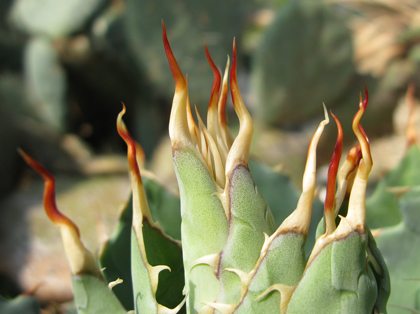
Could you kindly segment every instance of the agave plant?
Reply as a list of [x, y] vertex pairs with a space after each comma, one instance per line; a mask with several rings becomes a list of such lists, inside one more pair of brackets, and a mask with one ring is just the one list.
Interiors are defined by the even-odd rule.
[[[253, 122], [245, 106], [238, 88], [236, 72], [237, 65], [235, 41], [233, 45], [232, 66], [228, 58], [223, 78], [206, 49], [206, 54], [214, 75], [206, 126], [198, 113], [195, 122], [189, 102], [186, 79], [179, 68], [170, 46], [163, 25], [163, 40], [166, 53], [175, 82], [175, 91], [169, 125], [174, 165], [179, 187], [182, 243], [167, 234], [167, 228], [153, 220], [136, 156], [140, 149], [130, 135], [122, 119], [126, 110], [124, 106], [117, 120], [117, 130], [128, 146], [128, 159], [132, 188], [132, 198], [120, 222], [128, 226], [124, 253], [103, 252], [108, 258], [101, 258], [102, 268], [111, 258], [131, 295], [132, 305], [113, 293], [113, 287], [122, 280], [109, 282], [105, 280], [107, 269], [101, 269], [93, 255], [83, 246], [77, 226], [59, 211], [55, 203], [54, 179], [48, 171], [22, 151], [22, 156], [45, 180], [44, 204], [48, 216], [60, 229], [71, 267], [75, 302], [80, 313], [125, 313], [132, 310], [136, 313], [262, 313], [385, 313], [390, 290], [388, 270], [367, 226], [365, 202], [367, 180], [372, 166], [369, 142], [360, 122], [368, 103], [368, 94], [366, 89], [364, 101], [360, 95], [359, 108], [351, 125], [360, 144], [351, 149], [343, 165], [338, 169], [342, 151], [343, 132], [339, 120], [333, 115], [339, 133], [329, 170], [327, 192], [324, 208], [324, 217], [319, 223], [316, 242], [308, 259], [304, 248], [308, 236], [315, 190], [317, 144], [329, 119], [324, 105], [325, 118], [318, 126], [309, 146], [301, 193], [295, 210], [277, 227], [269, 207], [260, 190], [256, 187], [249, 168], [250, 147], [253, 131]], [[233, 139], [229, 131], [225, 112], [229, 81], [234, 108], [240, 123], [238, 135]], [[350, 195], [346, 216], [337, 217], [347, 190]], [[122, 260], [130, 255], [129, 265]], [[179, 305], [170, 303], [177, 299], [181, 299]]]

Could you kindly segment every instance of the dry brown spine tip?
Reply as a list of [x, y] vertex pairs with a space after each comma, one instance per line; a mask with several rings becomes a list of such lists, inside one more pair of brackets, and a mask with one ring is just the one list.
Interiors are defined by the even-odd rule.
[[333, 155], [330, 164], [328, 172], [327, 192], [325, 201], [324, 206], [324, 215], [326, 226], [326, 231], [328, 234], [332, 233], [335, 229], [335, 212], [334, 208], [335, 200], [335, 195], [336, 183], [338, 168], [342, 153], [343, 139], [343, 133], [341, 124], [334, 114], [331, 112], [337, 126], [337, 138], [335, 147]]
[[204, 42], [205, 51], [208, 62], [212, 70], [214, 75], [214, 79], [212, 88], [211, 93], [211, 97], [209, 105], [209, 110], [212, 106], [216, 105], [217, 107], [217, 99], [219, 95], [221, 82], [221, 75], [219, 71], [213, 61], [211, 57], [206, 44]]
[[186, 82], [184, 77], [178, 65], [174, 56], [167, 37], [166, 28], [162, 19], [163, 35], [163, 41], [165, 50], [171, 70], [175, 81], [176, 88], [176, 92], [177, 90], [186, 88]]
[[129, 163], [130, 171], [134, 174], [135, 174], [137, 180], [141, 183], [141, 177], [137, 161], [136, 150], [137, 146], [135, 142], [132, 138], [127, 129], [122, 119], [122, 117], [125, 113], [126, 111], [126, 107], [124, 103], [122, 103], [123, 107], [122, 111], [119, 114], [117, 120], [117, 128], [118, 132], [122, 139], [126, 142], [128, 150], [127, 155]]
[[56, 204], [55, 197], [55, 180], [51, 173], [47, 171], [44, 167], [22, 150], [18, 149], [19, 154], [22, 156], [26, 163], [30, 166], [39, 174], [43, 177], [45, 183], [44, 198], [44, 205], [46, 213], [50, 220], [54, 223], [60, 225], [65, 225], [73, 229], [77, 234], [80, 238], [80, 233], [78, 228], [73, 221], [66, 216], [60, 212]]
[[234, 37], [233, 44], [233, 55], [231, 68], [230, 73], [230, 83], [232, 94], [232, 102], [235, 109], [236, 109], [237, 105], [233, 96], [233, 91], [236, 91], [237, 87], [237, 63], [236, 44], [235, 39]]

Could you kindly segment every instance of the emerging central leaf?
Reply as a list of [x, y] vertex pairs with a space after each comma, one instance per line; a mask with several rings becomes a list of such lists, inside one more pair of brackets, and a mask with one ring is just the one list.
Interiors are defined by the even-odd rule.
[[[169, 126], [169, 132], [172, 143], [174, 163], [180, 189], [182, 224], [182, 236], [186, 286], [186, 290], [189, 294], [188, 306], [192, 312], [206, 309], [213, 311], [209, 304], [218, 300], [231, 303], [239, 302], [242, 288], [240, 278], [226, 269], [248, 272], [253, 269], [260, 255], [265, 233], [271, 235], [275, 230], [274, 219], [265, 200], [255, 185], [248, 167], [249, 154], [253, 130], [253, 123], [250, 115], [245, 106], [238, 88], [236, 72], [237, 65], [235, 41], [233, 45], [233, 59], [230, 71], [228, 59], [223, 78], [212, 60], [206, 46], [205, 50], [209, 64], [213, 71], [214, 78], [208, 110], [206, 126], [196, 110], [198, 124], [194, 120], [188, 97], [187, 80], [183, 75], [175, 59], [166, 36], [166, 31], [164, 27], [163, 39], [167, 56], [175, 82], [175, 92]], [[228, 79], [230, 84], [232, 101], [240, 123], [238, 135], [233, 139], [228, 129], [225, 110], [228, 90]]]

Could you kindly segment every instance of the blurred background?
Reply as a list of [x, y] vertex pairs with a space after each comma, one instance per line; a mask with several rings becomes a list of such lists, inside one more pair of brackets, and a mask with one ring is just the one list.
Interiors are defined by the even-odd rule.
[[[56, 304], [72, 299], [68, 270], [57, 230], [45, 217], [42, 207], [42, 181], [24, 165], [16, 151], [19, 146], [49, 169], [57, 178], [58, 204], [81, 228], [88, 247], [97, 251], [101, 242], [112, 234], [121, 204], [129, 197], [129, 187], [124, 143], [116, 132], [115, 121], [123, 101], [128, 108], [124, 119], [128, 128], [144, 149], [148, 168], [176, 192], [167, 128], [174, 85], [162, 44], [162, 18], [167, 28], [169, 40], [184, 75], [188, 73], [191, 105], [196, 105], [203, 118], [206, 114], [213, 77], [205, 57], [203, 41], [207, 44], [213, 60], [223, 70], [235, 36], [238, 53], [238, 80], [245, 102], [255, 119], [255, 132], [252, 150], [254, 157], [274, 166], [281, 165], [284, 172], [288, 173], [299, 188], [309, 142], [313, 132], [323, 117], [322, 102], [339, 118], [343, 126], [347, 148], [354, 143], [355, 138], [351, 131], [351, 121], [358, 107], [359, 95], [367, 84], [370, 97], [369, 107], [361, 123], [371, 139], [375, 164], [373, 179], [377, 178], [396, 163], [405, 151], [404, 131], [408, 118], [404, 97], [410, 83], [419, 92], [420, 77], [420, 1], [412, 0], [300, 0], [216, 0], [210, 1], [176, 0], [4, 0], [0, 2], [0, 294], [10, 296], [25, 292], [38, 296], [49, 313], [61, 313], [63, 307]], [[329, 125], [318, 150], [321, 179], [334, 147], [336, 132], [335, 126]], [[233, 108], [229, 104], [228, 115], [233, 134], [237, 129], [237, 121]]]

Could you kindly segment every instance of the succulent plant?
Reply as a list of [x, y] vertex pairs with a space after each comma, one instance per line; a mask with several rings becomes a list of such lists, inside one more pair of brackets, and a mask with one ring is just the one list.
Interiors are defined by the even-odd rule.
[[[176, 230], [167, 235], [169, 222], [161, 214], [162, 224], [154, 220], [157, 214], [147, 199], [148, 179], [141, 175], [137, 160], [139, 147], [130, 135], [122, 119], [126, 110], [124, 106], [117, 120], [118, 132], [127, 145], [132, 191], [132, 198], [122, 215], [119, 231], [104, 251], [100, 260], [103, 272], [92, 254], [83, 246], [77, 226], [57, 209], [54, 193], [54, 179], [48, 171], [22, 151], [23, 158], [45, 179], [44, 205], [48, 216], [60, 229], [71, 267], [75, 302], [80, 313], [175, 313], [185, 311], [189, 313], [385, 313], [390, 290], [388, 270], [367, 226], [365, 201], [367, 180], [372, 166], [369, 141], [360, 123], [368, 102], [367, 89], [364, 101], [360, 95], [359, 108], [353, 120], [352, 128], [360, 143], [349, 152], [345, 162], [339, 170], [343, 136], [341, 125], [334, 115], [338, 131], [335, 151], [330, 165], [323, 221], [319, 222], [317, 239], [308, 260], [304, 251], [310, 225], [315, 189], [317, 144], [329, 119], [325, 108], [325, 118], [319, 125], [310, 143], [304, 175], [302, 191], [295, 209], [277, 228], [270, 207], [255, 184], [249, 169], [249, 159], [253, 125], [251, 117], [245, 106], [238, 88], [236, 73], [236, 50], [234, 41], [232, 64], [228, 60], [223, 77], [213, 62], [207, 49], [206, 54], [214, 75], [206, 126], [197, 111], [197, 124], [193, 118], [187, 90], [188, 83], [177, 64], [163, 27], [163, 40], [166, 53], [175, 82], [175, 91], [169, 125], [174, 165], [179, 186], [180, 206], [175, 212], [181, 215], [181, 241], [175, 240]], [[233, 139], [228, 128], [225, 110], [229, 83], [234, 108], [240, 123], [238, 135]], [[336, 226], [337, 215], [347, 190], [351, 190], [347, 213]], [[112, 290], [124, 285], [129, 298], [117, 297]], [[109, 283], [104, 277], [111, 278], [118, 273], [124, 281], [112, 279]]]

